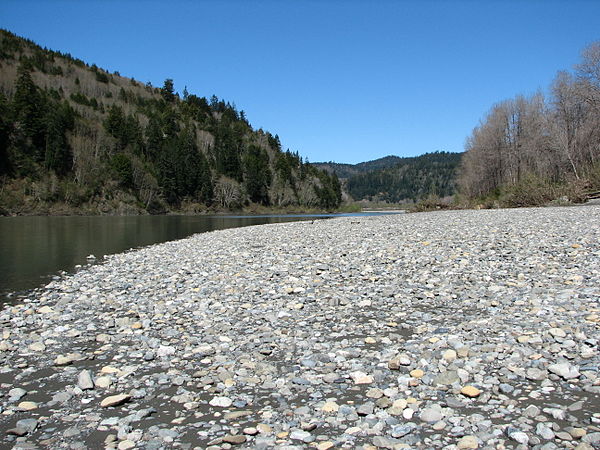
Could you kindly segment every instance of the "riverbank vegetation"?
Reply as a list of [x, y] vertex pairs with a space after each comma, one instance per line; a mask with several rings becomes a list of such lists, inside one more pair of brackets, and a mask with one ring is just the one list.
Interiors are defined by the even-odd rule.
[[462, 197], [456, 204], [478, 205], [485, 207], [509, 206], [514, 207], [581, 201], [600, 190], [600, 42], [596, 42], [583, 50], [581, 60], [573, 72], [563, 71], [557, 74], [546, 96], [541, 91], [529, 96], [520, 95], [496, 104], [468, 138], [458, 177], [458, 186]]
[[181, 96], [174, 90], [174, 81], [168, 78], [160, 88], [109, 72], [68, 55], [42, 48], [7, 31], [0, 30], [0, 214], [124, 214], [245, 210], [254, 208], [334, 210], [341, 204], [341, 188], [338, 178], [309, 164], [296, 152], [283, 150], [278, 136], [262, 129], [254, 130], [244, 111], [214, 95], [209, 99], [191, 94], [185, 88]]

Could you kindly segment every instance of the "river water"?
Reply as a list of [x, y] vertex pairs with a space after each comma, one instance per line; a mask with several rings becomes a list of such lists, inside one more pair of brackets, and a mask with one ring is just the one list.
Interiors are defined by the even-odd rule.
[[[88, 255], [96, 255], [96, 262], [102, 262], [102, 256], [162, 242], [184, 238], [193, 234], [221, 229], [263, 224], [328, 218], [343, 215], [279, 215], [257, 216], [105, 216], [33, 217], [0, 217], [0, 305], [16, 292], [21, 292], [42, 286], [62, 271], [73, 272], [78, 266], [88, 264]], [[346, 214], [346, 216], [364, 215], [369, 213], [361, 214]]]

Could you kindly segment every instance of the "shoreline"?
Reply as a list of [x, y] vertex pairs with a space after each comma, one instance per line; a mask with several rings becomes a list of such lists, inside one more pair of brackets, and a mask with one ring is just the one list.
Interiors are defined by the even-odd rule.
[[506, 446], [554, 444], [561, 447], [600, 443], [600, 357], [598, 351], [600, 276], [600, 206], [581, 207], [437, 212], [330, 219], [326, 221], [280, 223], [214, 231], [110, 256], [102, 263], [50, 283], [20, 304], [7, 305], [2, 311], [0, 443], [24, 445], [130, 448], [138, 447], [229, 448], [233, 445], [256, 448], [398, 447]]

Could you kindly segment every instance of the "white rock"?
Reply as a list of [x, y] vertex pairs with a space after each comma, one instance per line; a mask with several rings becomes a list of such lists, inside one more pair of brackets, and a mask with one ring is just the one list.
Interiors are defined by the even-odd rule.
[[208, 403], [212, 406], [221, 407], [225, 408], [231, 406], [233, 402], [229, 397], [219, 396], [214, 398]]
[[548, 370], [553, 373], [565, 379], [569, 379], [578, 378], [580, 375], [578, 368], [567, 363], [559, 363], [557, 364], [553, 364], [548, 366]]

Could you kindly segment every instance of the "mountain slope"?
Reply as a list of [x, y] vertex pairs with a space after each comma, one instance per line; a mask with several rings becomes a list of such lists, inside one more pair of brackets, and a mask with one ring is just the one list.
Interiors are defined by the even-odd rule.
[[283, 152], [277, 135], [253, 129], [244, 112], [214, 96], [210, 100], [184, 92], [183, 98], [174, 92], [173, 81], [169, 79], [159, 88], [111, 73], [60, 52], [50, 51], [4, 30], [0, 30], [0, 214], [51, 213], [135, 213], [238, 208], [251, 204], [281, 207], [312, 207], [328, 209], [337, 207], [341, 200], [340, 184], [336, 177], [305, 163], [297, 153]]
[[390, 202], [394, 203], [419, 200], [433, 194], [442, 197], [451, 195], [455, 193], [457, 172], [463, 153], [435, 152], [415, 157], [403, 157], [392, 156], [353, 165], [349, 164], [327, 163], [314, 163], [318, 168], [323, 169], [335, 174], [343, 179], [345, 188], [348, 194], [356, 200], [366, 200], [380, 202]]
[[378, 159], [354, 164], [350, 164], [330, 162], [323, 162], [311, 163], [315, 166], [320, 169], [326, 170], [330, 173], [336, 174], [340, 178], [348, 178], [354, 175], [371, 171], [383, 169], [395, 166], [401, 162], [403, 158], [396, 156], [390, 155]]

